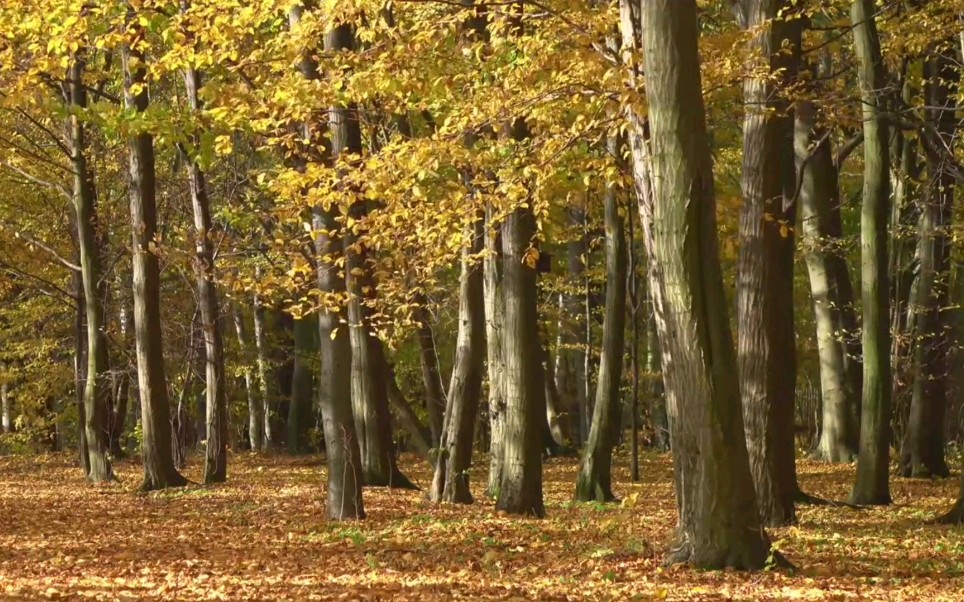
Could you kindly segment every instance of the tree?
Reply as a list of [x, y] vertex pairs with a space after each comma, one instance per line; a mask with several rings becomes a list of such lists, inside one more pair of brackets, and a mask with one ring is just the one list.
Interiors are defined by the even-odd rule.
[[[949, 306], [951, 249], [949, 239], [953, 213], [955, 178], [949, 173], [946, 158], [927, 153], [927, 178], [929, 185], [921, 204], [917, 254], [918, 268], [917, 285], [912, 291], [911, 309], [916, 312], [913, 360], [913, 385], [909, 420], [900, 453], [901, 474], [910, 477], [946, 477], [950, 474], [945, 460], [948, 359]], [[960, 78], [957, 60], [948, 55], [948, 50], [935, 46], [925, 62], [927, 120], [946, 148], [953, 148], [956, 128], [956, 93]]]
[[891, 501], [888, 484], [891, 390], [887, 232], [890, 192], [888, 127], [885, 116], [884, 95], [886, 80], [875, 16], [875, 3], [871, 0], [854, 0], [851, 9], [863, 121], [864, 176], [861, 215], [861, 269], [863, 324], [862, 338], [863, 356], [863, 394], [861, 408], [861, 428], [856, 480], [851, 496], [852, 502], [860, 504], [887, 504]]
[[308, 452], [308, 434], [314, 412], [314, 373], [313, 366], [317, 353], [318, 322], [315, 315], [299, 317], [294, 320], [294, 340], [290, 403], [287, 421], [287, 446], [289, 453], [295, 454]]
[[432, 500], [459, 503], [472, 503], [473, 499], [469, 486], [469, 474], [475, 429], [481, 395], [485, 339], [485, 323], [482, 266], [478, 256], [483, 252], [484, 228], [484, 216], [478, 216], [466, 225], [467, 245], [463, 251], [459, 295], [459, 325], [454, 363], [443, 424], [444, 429], [438, 454], [430, 496]]
[[[621, 405], [620, 392], [625, 347], [624, 340], [627, 288], [627, 259], [624, 220], [621, 213], [618, 192], [613, 184], [606, 190], [605, 205], [606, 273], [606, 301], [601, 354], [592, 422], [587, 443], [584, 450], [576, 487], [575, 498], [581, 501], [611, 501], [615, 499], [611, 486], [611, 473], [612, 453], [619, 434]], [[614, 137], [609, 144], [609, 153], [618, 157], [622, 146]]]
[[[692, 0], [649, 0], [637, 9], [627, 1], [622, 5], [624, 46], [631, 50], [642, 42], [649, 114], [649, 140], [638, 117], [630, 120], [635, 176], [649, 255], [654, 269], [651, 286], [664, 359], [664, 369], [679, 513], [678, 542], [668, 556], [667, 562], [687, 562], [702, 568], [762, 569], [770, 553], [770, 543], [761, 526], [748, 460], [737, 375], [737, 362], [727, 321], [709, 318], [726, 315], [716, 228], [714, 187], [701, 88], [696, 1]], [[652, 197], [645, 192], [651, 185]]]
[[[134, 321], [143, 440], [142, 445], [144, 479], [141, 489], [147, 491], [185, 485], [187, 481], [175, 468], [171, 444], [170, 410], [164, 363], [160, 306], [160, 278], [157, 251], [157, 216], [155, 160], [153, 135], [147, 131], [136, 130], [130, 135], [129, 149], [130, 200], [132, 231]], [[147, 65], [143, 49], [146, 32], [140, 24], [134, 9], [128, 7], [128, 39], [122, 50], [125, 105], [137, 115], [143, 115], [148, 109]]]
[[747, 106], [743, 130], [743, 207], [740, 220], [740, 244], [737, 276], [738, 360], [746, 436], [751, 468], [763, 522], [775, 526], [795, 522], [794, 497], [797, 491], [792, 431], [796, 377], [796, 357], [793, 306], [793, 266], [796, 199], [791, 187], [796, 180], [792, 151], [792, 118], [782, 85], [787, 85], [797, 70], [800, 42], [799, 19], [793, 19], [790, 2], [775, 0], [747, 0], [741, 3], [743, 25], [752, 30], [750, 72], [744, 81], [744, 101]]
[[80, 112], [87, 109], [87, 93], [84, 81], [85, 59], [79, 50], [74, 55], [69, 74], [70, 83], [66, 90], [69, 105], [73, 111], [68, 123], [72, 168], [74, 173], [73, 194], [85, 311], [86, 333], [86, 375], [83, 395], [84, 417], [84, 440], [87, 456], [86, 468], [88, 480], [95, 483], [112, 481], [114, 477], [108, 455], [110, 451], [109, 413], [112, 405], [111, 394], [110, 365], [104, 306], [106, 291], [102, 265], [103, 237], [98, 219], [96, 191], [94, 177], [88, 165], [86, 131]]

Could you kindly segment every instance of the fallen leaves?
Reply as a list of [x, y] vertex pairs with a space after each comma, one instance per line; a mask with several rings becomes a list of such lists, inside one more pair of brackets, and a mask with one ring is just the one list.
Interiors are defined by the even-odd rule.
[[[369, 520], [357, 523], [329, 523], [324, 517], [324, 466], [321, 459], [235, 455], [228, 484], [211, 488], [190, 487], [142, 496], [134, 495], [140, 468], [129, 461], [117, 466], [123, 484], [105, 489], [87, 486], [67, 455], [37, 459], [0, 458], [0, 599], [179, 600], [484, 600], [877, 600], [945, 602], [964, 600], [964, 532], [958, 528], [925, 525], [925, 519], [945, 508], [956, 493], [956, 480], [938, 482], [894, 479], [895, 506], [855, 511], [844, 507], [799, 507], [799, 525], [770, 533], [798, 569], [754, 574], [696, 571], [682, 567], [661, 568], [661, 554], [671, 539], [675, 512], [668, 455], [644, 455], [642, 483], [629, 484], [624, 468], [617, 469], [616, 493], [624, 502], [610, 505], [571, 503], [576, 464], [573, 459], [549, 460], [545, 469], [547, 520], [519, 519], [497, 514], [487, 499], [473, 506], [432, 505], [418, 492], [365, 489]], [[837, 500], [849, 489], [853, 467], [800, 462], [800, 481], [807, 492]], [[405, 463], [409, 475], [424, 486], [432, 476], [413, 460]], [[473, 474], [476, 489], [484, 475]], [[200, 471], [198, 461], [187, 472]]]

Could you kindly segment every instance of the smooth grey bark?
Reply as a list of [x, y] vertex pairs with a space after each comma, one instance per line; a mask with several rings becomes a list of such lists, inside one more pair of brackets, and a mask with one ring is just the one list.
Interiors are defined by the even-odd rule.
[[546, 443], [549, 455], [560, 455], [566, 453], [568, 443], [571, 439], [566, 412], [560, 393], [556, 387], [555, 366], [549, 346], [548, 337], [544, 337], [541, 342], [541, 346], [543, 371], [545, 375], [544, 382], [544, 392], [546, 400], [546, 415], [548, 439]]
[[[318, 399], [321, 411], [326, 450], [327, 472], [327, 515], [332, 520], [360, 519], [365, 517], [362, 493], [362, 459], [352, 411], [351, 388], [351, 348], [344, 310], [337, 305], [346, 292], [346, 281], [339, 264], [343, 259], [343, 243], [340, 236], [337, 207], [314, 206], [312, 210], [312, 226], [317, 235], [315, 239], [315, 254], [317, 259], [318, 287], [324, 297], [319, 312], [319, 359]], [[320, 79], [317, 62], [311, 56], [312, 49], [306, 49], [298, 66], [303, 77], [310, 80]], [[319, 142], [325, 138], [323, 123], [305, 123], [304, 128], [305, 139]], [[289, 10], [289, 27], [295, 31], [299, 28], [305, 6], [296, 6]], [[324, 154], [318, 160], [331, 161], [324, 142], [316, 145]], [[337, 32], [326, 35], [325, 47], [329, 49], [330, 39]]]
[[425, 427], [398, 385], [393, 365], [387, 362], [385, 367], [387, 393], [390, 404], [410, 438], [409, 443], [416, 454], [430, 463], [433, 463], [431, 438], [430, 431]]
[[87, 95], [84, 81], [85, 60], [79, 51], [74, 54], [70, 69], [70, 82], [67, 93], [72, 112], [68, 120], [73, 181], [73, 203], [76, 216], [77, 237], [86, 314], [87, 376], [83, 393], [85, 439], [88, 458], [86, 466], [88, 480], [93, 483], [110, 482], [114, 478], [110, 460], [110, 437], [109, 420], [112, 403], [112, 387], [104, 306], [106, 291], [102, 265], [103, 237], [100, 231], [94, 177], [87, 160], [86, 128], [80, 113], [87, 108]]
[[873, 0], [854, 0], [851, 9], [863, 121], [864, 177], [861, 216], [861, 270], [863, 325], [862, 336], [863, 358], [863, 392], [861, 408], [861, 427], [856, 479], [850, 501], [859, 504], [890, 504], [889, 481], [890, 414], [892, 385], [891, 381], [887, 233], [890, 194], [888, 125], [886, 121], [884, 102], [887, 84], [885, 70], [876, 24], [876, 6]]
[[831, 144], [825, 130], [818, 125], [817, 107], [810, 100], [797, 101], [795, 113], [795, 149], [798, 167], [801, 171], [799, 198], [804, 251], [810, 284], [818, 351], [822, 403], [819, 441], [812, 454], [814, 458], [830, 462], [850, 462], [856, 457], [857, 449], [853, 435], [859, 425], [852, 424], [850, 407], [859, 402], [849, 397], [854, 393], [848, 385], [845, 358], [846, 349], [838, 337], [840, 305], [835, 282], [831, 273], [831, 255], [837, 252], [834, 247], [840, 242], [829, 235], [831, 207], [839, 202], [837, 175], [833, 162]]
[[742, 186], [744, 201], [740, 219], [737, 276], [737, 321], [739, 328], [737, 348], [746, 439], [757, 500], [764, 525], [780, 526], [795, 522], [794, 501], [796, 487], [794, 450], [792, 433], [796, 376], [796, 356], [793, 307], [793, 257], [795, 218], [794, 190], [786, 191], [786, 183], [796, 181], [793, 159], [793, 121], [782, 89], [796, 74], [800, 42], [799, 19], [791, 19], [789, 0], [745, 0], [741, 2], [745, 28], [751, 30], [749, 73], [744, 79], [743, 171]]
[[259, 392], [250, 363], [250, 342], [244, 317], [241, 308], [234, 302], [232, 308], [233, 320], [240, 353], [242, 360], [242, 374], [246, 395], [248, 414], [248, 427], [249, 445], [253, 452], [262, 448], [263, 418], [261, 413], [263, 408], [259, 400]]
[[494, 220], [496, 209], [489, 203], [486, 208], [485, 225], [485, 253], [483, 265], [483, 285], [486, 323], [488, 396], [488, 410], [490, 425], [490, 464], [488, 478], [487, 494], [491, 497], [498, 497], [503, 472], [506, 406], [505, 391], [505, 360], [503, 342], [505, 334], [503, 284], [504, 263], [500, 227]]
[[[132, 229], [134, 324], [143, 438], [142, 447], [144, 478], [141, 489], [145, 491], [185, 485], [187, 480], [175, 468], [171, 444], [170, 408], [164, 362], [160, 305], [160, 271], [156, 247], [157, 219], [155, 159], [152, 133], [134, 132], [129, 141], [130, 202]], [[146, 33], [137, 22], [130, 8], [128, 23], [129, 45], [122, 49], [125, 105], [139, 115], [147, 111], [149, 103], [145, 58], [137, 43]]]
[[445, 429], [435, 466], [435, 472], [429, 496], [432, 501], [469, 504], [474, 501], [470, 489], [468, 472], [471, 462], [476, 421], [479, 409], [485, 352], [485, 322], [482, 266], [479, 259], [484, 243], [484, 216], [479, 216], [464, 227], [469, 241], [462, 254], [459, 296], [459, 324], [454, 362], [443, 424]]
[[315, 383], [314, 362], [318, 352], [317, 338], [318, 334], [317, 316], [312, 315], [294, 319], [293, 334], [294, 342], [290, 400], [287, 421], [287, 448], [289, 453], [296, 454], [309, 452], [308, 434], [313, 420], [314, 394]]
[[[949, 333], [952, 327], [949, 308], [951, 246], [950, 241], [956, 180], [946, 169], [946, 159], [928, 154], [926, 165], [928, 188], [922, 202], [917, 255], [919, 264], [918, 281], [910, 307], [918, 311], [913, 359], [913, 385], [909, 419], [900, 455], [900, 470], [904, 477], [948, 477], [949, 471], [945, 458], [948, 379]], [[956, 59], [934, 48], [925, 63], [926, 118], [947, 148], [953, 148], [957, 125], [956, 110], [956, 94], [960, 76]]]
[[[228, 421], [224, 347], [220, 305], [216, 282], [215, 250], [212, 238], [213, 226], [206, 176], [197, 157], [190, 157], [185, 151], [194, 225], [195, 249], [195, 269], [199, 300], [201, 329], [204, 341], [206, 409], [206, 437], [203, 479], [204, 484], [224, 482], [227, 478]], [[184, 76], [187, 104], [190, 111], [196, 113], [201, 110], [200, 92], [203, 76], [197, 69], [190, 67], [184, 71]], [[181, 11], [188, 11], [189, 0], [181, 0]]]
[[727, 315], [718, 248], [713, 175], [703, 102], [698, 45], [696, 0], [647, 0], [639, 6], [623, 0], [621, 9], [624, 49], [631, 52], [642, 43], [649, 115], [648, 141], [641, 117], [630, 107], [630, 139], [633, 149], [633, 167], [648, 253], [653, 267], [651, 285], [662, 350], [679, 515], [678, 541], [667, 557], [667, 563], [685, 562], [703, 568], [763, 569], [770, 554], [770, 542], [760, 522], [746, 444], [735, 354], [728, 321], [714, 318]]
[[[620, 392], [625, 346], [624, 342], [627, 287], [627, 262], [624, 218], [621, 214], [618, 192], [611, 184], [606, 192], [604, 212], [606, 271], [606, 297], [601, 352], [593, 414], [588, 440], [584, 449], [576, 484], [575, 499], [581, 501], [613, 501], [611, 469], [613, 451], [619, 435], [621, 406]], [[618, 157], [622, 146], [615, 138], [609, 141], [609, 153]]]

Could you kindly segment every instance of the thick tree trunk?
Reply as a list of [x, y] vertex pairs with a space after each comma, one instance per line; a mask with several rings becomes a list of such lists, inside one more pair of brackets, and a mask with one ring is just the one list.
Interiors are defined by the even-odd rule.
[[484, 218], [480, 217], [466, 226], [470, 245], [463, 250], [460, 286], [459, 325], [454, 362], [444, 422], [445, 429], [436, 463], [434, 476], [429, 495], [434, 502], [473, 503], [469, 485], [469, 475], [476, 422], [480, 403], [485, 341], [485, 322], [483, 288], [483, 271], [478, 257], [483, 250]]
[[792, 156], [792, 116], [788, 114], [788, 104], [778, 86], [795, 76], [800, 39], [799, 28], [789, 21], [790, 4], [785, 0], [747, 0], [743, 2], [744, 26], [756, 32], [751, 41], [750, 75], [744, 79], [744, 100], [747, 107], [743, 130], [743, 206], [740, 222], [740, 242], [737, 276], [738, 357], [746, 437], [753, 479], [763, 523], [776, 526], [792, 523], [795, 519], [793, 500], [796, 490], [793, 438], [793, 409], [796, 380], [796, 353], [793, 326], [793, 256], [795, 217], [794, 199], [785, 197], [785, 182], [796, 180]]
[[[141, 489], [146, 491], [184, 485], [186, 481], [175, 468], [171, 445], [170, 409], [164, 363], [160, 303], [160, 274], [158, 257], [155, 251], [157, 227], [155, 164], [153, 137], [150, 133], [136, 133], [129, 142], [130, 203], [132, 224], [132, 238], [135, 342], [138, 368], [138, 379], [142, 419], [144, 480]], [[125, 87], [125, 99], [128, 109], [142, 114], [148, 107], [145, 58], [137, 43], [147, 33], [138, 25], [131, 8], [127, 32], [132, 38], [122, 52]]]
[[831, 207], [839, 201], [836, 171], [833, 164], [831, 145], [824, 130], [817, 125], [817, 107], [811, 102], [804, 100], [796, 104], [795, 145], [798, 169], [803, 170], [799, 198], [801, 209], [801, 226], [810, 284], [818, 351], [822, 400], [820, 436], [812, 457], [829, 462], [850, 462], [856, 457], [857, 449], [852, 436], [858, 425], [852, 424], [849, 408], [858, 403], [848, 397], [853, 391], [848, 386], [845, 359], [845, 346], [841, 344], [837, 329], [840, 320], [834, 315], [840, 311], [835, 282], [832, 277], [830, 263], [836, 241], [828, 234]]
[[507, 217], [502, 227], [502, 260], [503, 324], [504, 393], [505, 413], [502, 472], [496, 504], [497, 509], [510, 513], [542, 517], [545, 513], [542, 494], [542, 436], [545, 411], [545, 404], [537, 310], [537, 274], [529, 254], [536, 231], [536, 219], [530, 207], [516, 209]]
[[317, 317], [314, 314], [294, 320], [294, 335], [293, 364], [290, 401], [287, 420], [287, 448], [289, 453], [294, 454], [305, 453], [309, 451], [308, 435], [313, 421], [315, 396], [314, 392], [315, 380], [313, 365], [318, 352], [317, 340], [318, 332]]
[[444, 390], [436, 345], [429, 312], [425, 305], [427, 300], [422, 298], [414, 317], [418, 324], [417, 331], [420, 354], [420, 361], [426, 396], [425, 400], [431, 434], [432, 447], [438, 446], [443, 435], [442, 426], [446, 402], [446, 394]]
[[[649, 256], [653, 265], [652, 289], [662, 350], [679, 509], [678, 541], [666, 562], [687, 562], [702, 568], [762, 569], [770, 553], [770, 543], [760, 523], [745, 440], [736, 361], [728, 321], [717, 318], [727, 315], [719, 257], [712, 169], [701, 90], [696, 1], [692, 0], [649, 0], [640, 7], [651, 140], [647, 142], [641, 117], [635, 116], [631, 121], [634, 167]], [[641, 30], [630, 2], [622, 4], [624, 47], [632, 50]], [[651, 184], [652, 196], [645, 194]]]
[[[205, 175], [196, 158], [187, 156], [187, 171], [190, 188], [195, 235], [195, 267], [205, 353], [206, 427], [205, 462], [203, 476], [204, 484], [224, 482], [227, 476], [227, 455], [228, 421], [223, 334], [220, 312], [220, 305], [216, 285], [216, 269], [212, 236], [213, 225]], [[200, 109], [199, 92], [202, 85], [202, 75], [197, 69], [187, 68], [184, 74], [187, 103], [190, 110], [197, 113]], [[188, 0], [181, 0], [182, 10], [187, 10]]]
[[[917, 256], [919, 261], [918, 285], [911, 306], [917, 311], [915, 348], [913, 356], [914, 378], [909, 420], [901, 451], [901, 474], [911, 477], [948, 477], [949, 471], [945, 458], [947, 390], [950, 320], [949, 302], [950, 280], [950, 230], [952, 223], [955, 181], [945, 168], [946, 159], [929, 154], [927, 158], [927, 179], [930, 184], [922, 205]], [[953, 148], [956, 126], [956, 93], [959, 76], [957, 60], [935, 50], [925, 64], [927, 110], [926, 117], [948, 148]]]
[[69, 102], [75, 111], [69, 119], [73, 173], [73, 202], [76, 215], [77, 237], [85, 301], [87, 336], [87, 375], [84, 392], [84, 428], [88, 459], [87, 479], [91, 482], [108, 482], [114, 479], [109, 457], [110, 445], [109, 417], [112, 405], [112, 387], [105, 318], [104, 301], [106, 295], [101, 259], [102, 253], [94, 178], [87, 161], [86, 136], [85, 127], [78, 112], [87, 107], [86, 89], [83, 82], [85, 63], [79, 52], [75, 55], [70, 71]]
[[488, 408], [490, 424], [490, 466], [488, 478], [487, 494], [491, 497], [498, 497], [503, 472], [506, 407], [505, 388], [505, 360], [503, 342], [505, 333], [503, 285], [504, 259], [502, 255], [501, 233], [498, 226], [494, 221], [495, 209], [489, 204], [486, 208], [485, 235], [485, 253], [483, 267], [487, 352]]
[[[606, 191], [605, 206], [606, 300], [601, 353], [593, 415], [587, 444], [584, 450], [576, 485], [575, 500], [609, 502], [615, 499], [611, 486], [612, 453], [619, 435], [621, 407], [620, 390], [625, 347], [624, 341], [627, 286], [627, 262], [624, 219], [620, 213], [619, 201], [616, 188], [612, 186]], [[610, 153], [614, 156], [620, 156], [621, 146], [616, 138], [610, 141]]]
[[242, 374], [246, 393], [248, 413], [248, 431], [250, 450], [255, 451], [262, 448], [262, 432], [263, 427], [262, 406], [259, 400], [258, 389], [249, 361], [250, 355], [250, 344], [243, 314], [237, 304], [232, 304], [233, 319], [240, 353], [242, 360]]
[[861, 428], [856, 480], [850, 500], [859, 504], [887, 504], [891, 501], [888, 482], [891, 396], [892, 391], [890, 353], [887, 227], [889, 212], [889, 151], [888, 128], [882, 104], [887, 83], [875, 19], [876, 6], [873, 0], [854, 0], [851, 9], [863, 119], [864, 143], [864, 181], [861, 217], [861, 269], [863, 324], [862, 340], [863, 352], [863, 395], [861, 407]]

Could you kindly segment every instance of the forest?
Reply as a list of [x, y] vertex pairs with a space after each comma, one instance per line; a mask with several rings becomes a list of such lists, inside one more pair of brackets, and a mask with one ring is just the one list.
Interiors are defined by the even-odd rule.
[[0, 0], [0, 599], [101, 600], [964, 600], [964, 240], [956, 191], [963, 182], [964, 4], [955, 0]]

